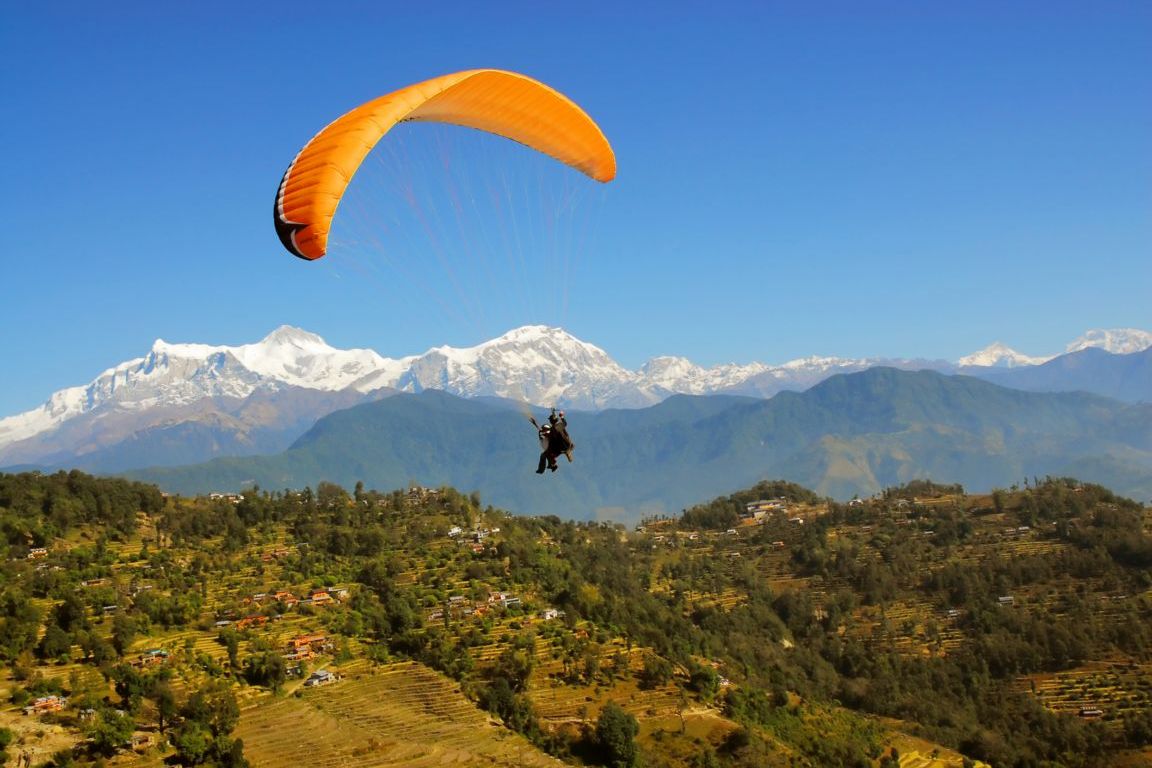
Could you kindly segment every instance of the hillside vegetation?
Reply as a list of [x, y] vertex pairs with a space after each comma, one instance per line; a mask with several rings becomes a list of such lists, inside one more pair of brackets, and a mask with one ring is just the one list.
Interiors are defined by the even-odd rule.
[[637, 527], [510, 515], [447, 487], [379, 492], [324, 483], [297, 493], [246, 489], [242, 496], [164, 497], [152, 486], [73, 473], [0, 475], [0, 524], [8, 554], [0, 571], [0, 656], [6, 667], [0, 741], [9, 759], [40, 765], [399, 765], [812, 766], [1092, 766], [1140, 764], [1152, 754], [1152, 547], [1150, 511], [1099, 486], [1059, 478], [1035, 479], [982, 496], [919, 480], [840, 505], [792, 483], [767, 482]]

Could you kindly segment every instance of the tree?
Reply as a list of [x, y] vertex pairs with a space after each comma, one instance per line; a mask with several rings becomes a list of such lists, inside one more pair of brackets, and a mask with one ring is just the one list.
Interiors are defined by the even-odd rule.
[[214, 737], [226, 736], [233, 730], [239, 719], [239, 707], [229, 684], [223, 681], [214, 681], [193, 694], [184, 707], [183, 714], [187, 719], [199, 721], [208, 727]]
[[641, 687], [650, 689], [664, 685], [671, 679], [673, 672], [672, 664], [662, 657], [652, 653], [645, 653], [643, 661], [643, 668], [640, 674]]
[[155, 682], [149, 696], [155, 701], [156, 705], [159, 731], [163, 734], [178, 712], [178, 707], [175, 693], [169, 683], [165, 680]]
[[101, 708], [87, 729], [87, 735], [92, 741], [93, 749], [98, 753], [105, 756], [110, 756], [129, 743], [135, 727], [132, 717], [108, 708]]
[[626, 712], [614, 702], [609, 701], [601, 712], [595, 728], [596, 741], [606, 765], [612, 768], [632, 768], [638, 764], [638, 751], [635, 741], [639, 728], [636, 718]]
[[50, 624], [47, 629], [37, 648], [37, 655], [41, 658], [47, 660], [68, 660], [70, 656], [72, 637], [69, 633], [56, 624]]
[[112, 644], [119, 656], [123, 657], [130, 647], [138, 631], [138, 627], [136, 619], [125, 613], [117, 613], [113, 620], [112, 635]]
[[182, 762], [192, 765], [197, 765], [205, 761], [212, 747], [212, 737], [207, 728], [197, 720], [188, 720], [181, 726], [173, 741], [179, 758]]
[[534, 666], [534, 655], [521, 650], [509, 647], [501, 655], [498, 659], [493, 674], [493, 679], [500, 678], [506, 679], [512, 691], [521, 693], [526, 687]]
[[274, 692], [278, 691], [286, 679], [286, 664], [281, 654], [274, 652], [266, 652], [256, 655], [249, 656], [245, 662], [244, 677], [251, 685], [259, 685], [269, 688]]

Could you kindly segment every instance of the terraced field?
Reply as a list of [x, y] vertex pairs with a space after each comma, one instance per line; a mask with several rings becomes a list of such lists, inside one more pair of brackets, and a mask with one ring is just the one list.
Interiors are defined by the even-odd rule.
[[1085, 711], [1100, 711], [1098, 717], [1108, 723], [1117, 723], [1124, 712], [1144, 710], [1152, 706], [1152, 669], [1147, 665], [1124, 662], [1095, 662], [1064, 672], [1026, 676], [1016, 679], [1014, 687], [1018, 690], [1033, 693], [1049, 710], [1075, 715]]
[[405, 662], [375, 668], [358, 661], [339, 670], [344, 680], [322, 687], [301, 690], [300, 696], [265, 697], [243, 710], [235, 735], [244, 740], [245, 753], [254, 768], [308, 765], [312, 768], [332, 768], [349, 765], [365, 768], [396, 766], [428, 768], [435, 766], [558, 766], [563, 764], [536, 749], [526, 739], [495, 724], [464, 697], [454, 682], [415, 662]]

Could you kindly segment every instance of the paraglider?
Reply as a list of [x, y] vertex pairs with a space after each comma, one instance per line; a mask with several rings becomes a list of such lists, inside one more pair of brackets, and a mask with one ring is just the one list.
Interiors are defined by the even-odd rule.
[[[361, 104], [324, 127], [297, 154], [280, 180], [274, 203], [274, 225], [280, 241], [291, 254], [311, 262], [326, 255], [332, 223], [344, 193], [364, 159], [396, 124], [407, 121], [447, 123], [471, 128], [508, 138], [573, 168], [599, 182], [607, 183], [616, 177], [616, 163], [613, 151], [602, 130], [580, 106], [549, 86], [524, 75], [496, 69], [476, 69], [445, 75], [409, 86]], [[542, 449], [538, 473], [543, 473], [546, 466], [556, 472], [558, 456], [565, 455], [571, 463], [573, 444], [568, 435], [564, 416], [553, 409], [546, 426], [537, 426]]]
[[441, 122], [469, 127], [506, 137], [558, 160], [603, 183], [613, 180], [616, 170], [614, 152], [600, 128], [576, 103], [543, 83], [517, 73], [492, 69], [479, 69], [450, 74], [411, 85], [358, 106], [329, 124], [311, 139], [296, 156], [282, 178], [275, 197], [274, 218], [276, 231], [286, 250], [303, 259], [314, 260], [325, 256], [332, 221], [345, 190], [368, 153], [397, 123], [405, 121]]
[[546, 467], [554, 472], [558, 470], [557, 458], [561, 455], [565, 455], [570, 463], [573, 461], [573, 454], [574, 444], [568, 434], [567, 429], [567, 422], [562, 411], [558, 412], [553, 408], [546, 423], [541, 425], [537, 423], [534, 417], [529, 417], [530, 422], [537, 428], [542, 451], [540, 457], [536, 473], [543, 474]]

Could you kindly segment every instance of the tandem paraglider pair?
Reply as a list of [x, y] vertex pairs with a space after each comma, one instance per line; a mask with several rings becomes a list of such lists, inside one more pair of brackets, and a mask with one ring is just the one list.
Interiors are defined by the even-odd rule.
[[542, 450], [536, 472], [543, 475], [546, 467], [554, 472], [558, 469], [557, 458], [562, 454], [572, 463], [574, 445], [567, 431], [567, 424], [563, 411], [558, 412], [553, 408], [546, 423], [538, 424], [534, 418], [530, 417], [531, 423], [537, 428], [540, 445]]
[[[277, 190], [273, 212], [276, 232], [285, 248], [295, 256], [311, 261], [325, 256], [332, 223], [344, 191], [368, 153], [396, 124], [407, 121], [449, 123], [502, 136], [558, 160], [599, 182], [609, 182], [617, 175], [614, 151], [600, 128], [581, 107], [551, 87], [518, 73], [491, 69], [478, 69], [441, 76], [397, 90], [356, 107], [327, 125], [302, 148], [283, 175]], [[571, 463], [573, 446], [563, 413], [552, 410], [546, 425], [529, 418], [538, 431], [542, 451], [537, 472], [543, 474], [546, 467], [556, 472], [558, 456], [565, 455]]]

